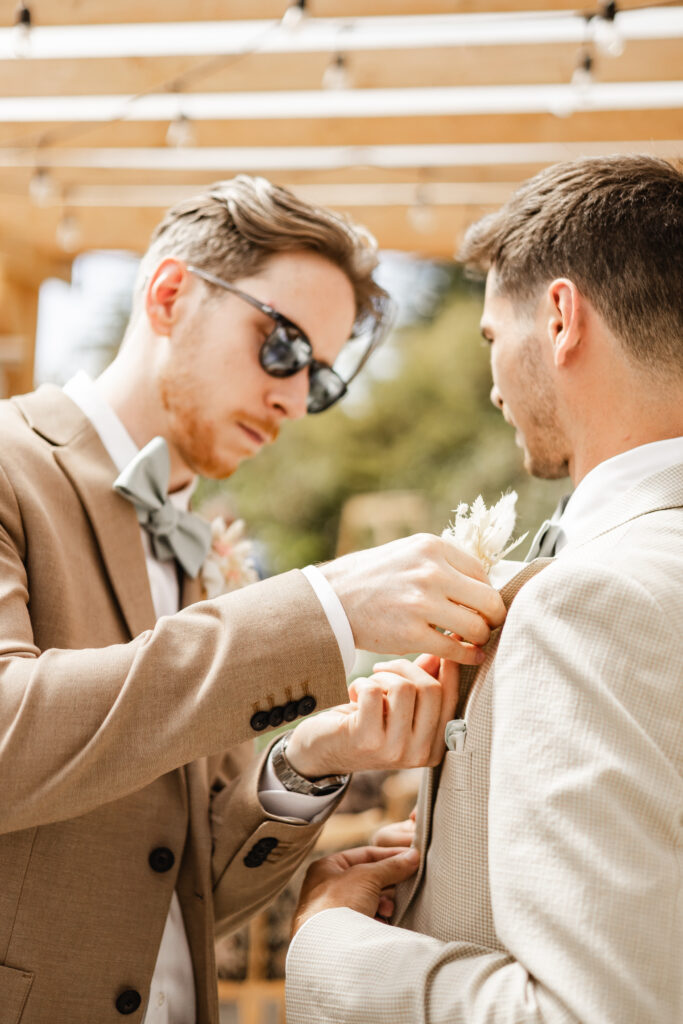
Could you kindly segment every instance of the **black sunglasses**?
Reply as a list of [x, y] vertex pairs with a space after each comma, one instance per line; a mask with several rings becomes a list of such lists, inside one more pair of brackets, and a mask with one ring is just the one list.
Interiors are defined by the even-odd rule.
[[349, 384], [364, 366], [370, 355], [385, 337], [391, 322], [392, 303], [388, 296], [378, 296], [372, 298], [372, 309], [356, 322], [351, 336], [352, 340], [370, 334], [367, 346], [353, 372], [345, 380], [328, 364], [314, 359], [312, 346], [306, 334], [293, 322], [270, 306], [263, 303], [220, 278], [194, 266], [188, 266], [188, 270], [211, 284], [219, 286], [236, 295], [273, 320], [276, 326], [262, 343], [259, 354], [260, 365], [268, 375], [280, 378], [289, 377], [308, 367], [309, 373], [309, 393], [307, 403], [307, 413], [319, 413], [330, 407], [346, 394]]

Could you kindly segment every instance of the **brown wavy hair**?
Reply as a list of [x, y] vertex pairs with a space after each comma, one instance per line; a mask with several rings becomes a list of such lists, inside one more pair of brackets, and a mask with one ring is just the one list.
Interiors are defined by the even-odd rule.
[[373, 280], [372, 273], [378, 262], [376, 240], [365, 228], [334, 212], [303, 201], [288, 190], [260, 177], [240, 175], [232, 179], [217, 182], [195, 196], [178, 203], [169, 210], [155, 230], [143, 259], [138, 279], [138, 290], [164, 257], [175, 256], [228, 281], [257, 274], [272, 255], [280, 252], [305, 251], [318, 253], [339, 267], [353, 286], [358, 320], [381, 319], [386, 307], [387, 293]]

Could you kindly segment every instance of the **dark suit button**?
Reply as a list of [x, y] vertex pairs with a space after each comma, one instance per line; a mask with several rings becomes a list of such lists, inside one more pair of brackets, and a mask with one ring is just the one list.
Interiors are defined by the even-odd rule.
[[256, 852], [253, 848], [243, 859], [243, 863], [249, 868], [254, 868], [260, 866], [265, 858], [264, 856]]
[[301, 716], [305, 716], [311, 713], [316, 707], [317, 703], [314, 697], [307, 695], [298, 702], [298, 714]]
[[298, 701], [289, 701], [284, 708], [284, 720], [288, 722], [294, 721], [299, 716]]
[[256, 843], [252, 850], [258, 854], [266, 856], [279, 844], [279, 839], [272, 837], [264, 837]]
[[268, 717], [269, 725], [273, 728], [275, 728], [282, 724], [284, 717], [284, 707], [276, 705], [271, 710]]
[[115, 1003], [118, 1012], [124, 1015], [128, 1015], [135, 1012], [141, 1006], [141, 996], [137, 991], [132, 989], [125, 991], [118, 996]]
[[253, 730], [259, 732], [267, 728], [269, 724], [269, 716], [268, 712], [262, 711], [258, 711], [250, 718], [250, 724]]
[[169, 871], [173, 866], [175, 861], [175, 857], [172, 851], [164, 846], [151, 851], [148, 858], [150, 866], [155, 872], [163, 873]]

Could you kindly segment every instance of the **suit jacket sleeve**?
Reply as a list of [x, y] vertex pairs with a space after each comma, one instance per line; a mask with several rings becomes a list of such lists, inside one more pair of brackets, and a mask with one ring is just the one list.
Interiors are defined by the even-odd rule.
[[[289, 882], [293, 873], [311, 851], [326, 821], [343, 797], [345, 788], [341, 790], [335, 801], [323, 801], [325, 813], [311, 821], [277, 816], [266, 811], [259, 800], [259, 780], [273, 743], [258, 758], [247, 751], [239, 766], [224, 764], [214, 779], [211, 807], [213, 902], [217, 933], [223, 933], [239, 927], [255, 913], [270, 902]], [[255, 871], [249, 854], [264, 840], [274, 847]], [[231, 751], [224, 760], [234, 762], [235, 752]]]
[[255, 735], [250, 723], [253, 713], [310, 693], [319, 709], [347, 700], [344, 670], [338, 646], [323, 610], [304, 576], [296, 571], [193, 606], [173, 616], [161, 618], [153, 628], [128, 643], [95, 649], [38, 651], [33, 638], [27, 577], [23, 562], [26, 546], [19, 508], [10, 485], [0, 469], [0, 773], [0, 831], [8, 832], [77, 816], [136, 791], [162, 775], [189, 762], [217, 754]]
[[[396, 1024], [420, 1021], [429, 1024], [561, 1024], [660, 1024], [683, 1019], [680, 959], [683, 937], [681, 870], [683, 866], [683, 809], [680, 669], [683, 659], [681, 622], [682, 566], [674, 560], [660, 572], [661, 586], [647, 590], [629, 575], [605, 566], [556, 563], [525, 586], [508, 616], [495, 663], [494, 716], [489, 813], [489, 876], [495, 927], [505, 952], [394, 929], [345, 909], [324, 911], [311, 919], [295, 937], [288, 959], [288, 1022], [300, 1024], [314, 1016], [322, 1024]], [[458, 899], [457, 864], [453, 864], [453, 899]]]

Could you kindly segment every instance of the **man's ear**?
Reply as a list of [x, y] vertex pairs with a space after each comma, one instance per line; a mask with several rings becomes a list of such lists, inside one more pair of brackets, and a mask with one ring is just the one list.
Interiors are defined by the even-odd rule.
[[546, 293], [548, 312], [547, 327], [549, 340], [552, 347], [555, 366], [563, 366], [576, 356], [582, 342], [583, 300], [581, 294], [574, 283], [565, 277], [551, 281]]
[[172, 257], [167, 257], [161, 261], [153, 273], [147, 285], [145, 293], [145, 310], [151, 327], [157, 335], [168, 336], [178, 316], [177, 299], [186, 293], [190, 278], [190, 274], [183, 260]]

